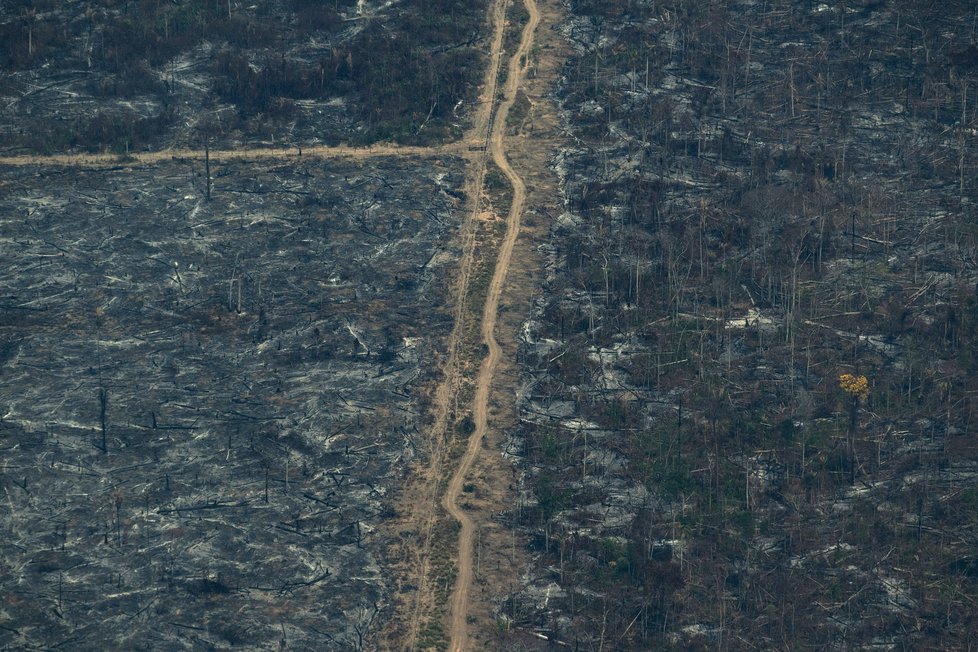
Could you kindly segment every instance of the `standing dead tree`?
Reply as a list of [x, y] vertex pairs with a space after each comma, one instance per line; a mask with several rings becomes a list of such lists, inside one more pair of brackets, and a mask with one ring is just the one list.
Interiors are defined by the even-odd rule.
[[107, 391], [104, 387], [100, 387], [98, 396], [100, 408], [101, 443], [100, 447], [103, 453], [107, 453], [107, 417], [108, 395]]

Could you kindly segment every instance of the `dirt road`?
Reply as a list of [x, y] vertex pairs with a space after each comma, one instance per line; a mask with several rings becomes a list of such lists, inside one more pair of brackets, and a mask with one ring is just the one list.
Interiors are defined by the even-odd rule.
[[[450, 154], [462, 154], [472, 142], [472, 138], [457, 142], [433, 147], [405, 146], [379, 144], [365, 147], [337, 146], [326, 146], [262, 148], [246, 148], [231, 150], [211, 150], [209, 154], [213, 162], [236, 160], [293, 159], [302, 157], [315, 158], [343, 158], [362, 159], [385, 157], [436, 156]], [[135, 152], [125, 156], [109, 153], [58, 154], [49, 156], [27, 155], [0, 157], [0, 165], [19, 166], [41, 165], [50, 166], [106, 167], [148, 165], [176, 159], [204, 159], [204, 150], [168, 149], [152, 152]]]
[[[476, 251], [476, 229], [483, 212], [484, 186], [488, 155], [483, 148], [491, 143], [498, 132], [501, 137], [500, 112], [496, 110], [497, 82], [502, 58], [506, 13], [511, 0], [495, 0], [490, 9], [489, 18], [494, 28], [479, 109], [474, 117], [472, 128], [463, 139], [464, 149], [461, 153], [470, 158], [466, 177], [467, 219], [462, 231], [462, 257], [454, 291], [454, 326], [449, 339], [442, 380], [435, 392], [432, 409], [432, 423], [427, 436], [429, 461], [411, 486], [405, 490], [403, 500], [406, 516], [391, 529], [397, 530], [404, 526], [416, 530], [419, 544], [413, 551], [413, 568], [406, 572], [417, 587], [410, 605], [403, 604], [395, 609], [394, 626], [401, 617], [407, 619], [407, 630], [401, 643], [404, 649], [413, 650], [418, 647], [421, 628], [427, 619], [439, 620], [431, 572], [434, 530], [439, 519], [438, 498], [451, 447], [450, 422], [458, 410], [466, 373], [461, 358], [462, 335], [467, 329], [472, 316], [466, 310], [466, 297], [469, 293], [470, 278]], [[469, 578], [466, 583], [471, 583], [471, 564], [469, 560]], [[471, 531], [467, 546], [471, 551]], [[450, 487], [448, 491], [459, 492]]]
[[513, 248], [518, 237], [526, 192], [524, 181], [512, 168], [505, 153], [504, 140], [507, 115], [514, 102], [525, 71], [525, 66], [540, 17], [535, 0], [524, 0], [530, 17], [523, 31], [519, 47], [510, 60], [503, 100], [499, 107], [492, 125], [490, 148], [494, 163], [501, 169], [511, 183], [513, 195], [508, 216], [506, 233], [499, 249], [497, 261], [483, 308], [481, 332], [489, 351], [480, 369], [472, 407], [475, 429], [469, 440], [468, 446], [443, 496], [442, 505], [460, 524], [457, 565], [457, 577], [451, 601], [450, 651], [459, 652], [467, 648], [467, 627], [469, 594], [472, 589], [474, 528], [473, 520], [458, 504], [458, 498], [471, 467], [481, 450], [482, 442], [488, 428], [488, 401], [494, 374], [502, 351], [494, 335], [500, 298], [509, 270]]

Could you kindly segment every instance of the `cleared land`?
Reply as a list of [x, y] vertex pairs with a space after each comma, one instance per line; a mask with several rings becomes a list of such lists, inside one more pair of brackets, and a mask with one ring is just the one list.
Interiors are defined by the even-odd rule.
[[200, 170], [172, 162], [144, 170], [6, 170], [2, 211], [2, 369], [3, 549], [3, 644], [15, 647], [69, 645], [171, 649], [229, 645], [276, 646], [281, 639], [298, 648], [352, 649], [381, 621], [389, 588], [370, 537], [390, 511], [390, 493], [405, 480], [406, 463], [422, 449], [423, 394], [452, 325], [451, 313], [431, 309], [445, 303], [456, 262], [462, 161], [426, 159], [424, 174], [399, 162], [347, 163], [314, 161], [271, 167], [234, 163], [217, 168], [212, 202], [202, 201]]

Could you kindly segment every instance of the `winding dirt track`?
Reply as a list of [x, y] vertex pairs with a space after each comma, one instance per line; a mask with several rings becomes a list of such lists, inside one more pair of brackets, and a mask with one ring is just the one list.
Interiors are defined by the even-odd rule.
[[415, 650], [423, 620], [435, 612], [430, 573], [433, 532], [437, 519], [438, 492], [451, 445], [448, 434], [450, 417], [457, 407], [464, 376], [459, 353], [467, 315], [465, 305], [476, 247], [475, 231], [482, 209], [483, 190], [486, 168], [486, 152], [482, 149], [492, 138], [495, 101], [505, 28], [505, 16], [510, 0], [494, 0], [490, 10], [490, 19], [494, 27], [489, 62], [486, 70], [479, 110], [475, 116], [472, 128], [465, 137], [465, 154], [471, 158], [466, 176], [466, 195], [468, 199], [468, 218], [462, 232], [462, 256], [454, 291], [454, 323], [447, 347], [448, 356], [443, 369], [443, 379], [435, 391], [432, 409], [433, 417], [427, 440], [430, 458], [427, 466], [419, 477], [417, 493], [409, 491], [406, 495], [414, 499], [404, 521], [417, 528], [420, 544], [414, 552], [413, 577], [417, 587], [409, 614], [395, 612], [395, 619], [400, 615], [408, 619], [404, 649]]
[[540, 16], [535, 0], [523, 0], [530, 17], [523, 31], [518, 49], [510, 60], [503, 100], [491, 125], [490, 147], [493, 160], [510, 181], [514, 193], [507, 220], [507, 230], [499, 249], [496, 265], [483, 308], [481, 333], [489, 351], [480, 369], [472, 407], [475, 429], [469, 440], [468, 446], [443, 496], [442, 505], [460, 524], [456, 581], [451, 601], [450, 651], [459, 652], [467, 648], [467, 623], [469, 594], [472, 586], [473, 570], [472, 558], [474, 538], [474, 521], [458, 504], [458, 498], [467, 475], [481, 450], [483, 440], [488, 428], [488, 400], [493, 377], [502, 351], [494, 335], [500, 298], [509, 270], [513, 249], [519, 234], [526, 191], [523, 179], [514, 171], [506, 156], [504, 142], [507, 115], [515, 100], [517, 91], [526, 69], [526, 63]]

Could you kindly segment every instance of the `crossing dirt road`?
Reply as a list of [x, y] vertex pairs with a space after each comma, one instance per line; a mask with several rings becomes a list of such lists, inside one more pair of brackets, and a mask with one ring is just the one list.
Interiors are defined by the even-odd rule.
[[[359, 160], [376, 158], [437, 156], [462, 153], [469, 147], [474, 146], [467, 139], [444, 145], [432, 146], [402, 146], [390, 144], [378, 144], [364, 147], [319, 145], [306, 147], [254, 147], [229, 150], [210, 150], [209, 155], [213, 162], [239, 160], [276, 160], [302, 158], [341, 158]], [[204, 160], [204, 150], [194, 149], [167, 149], [150, 152], [135, 152], [125, 155], [110, 153], [93, 153], [41, 155], [23, 155], [0, 157], [0, 165], [13, 166], [88, 167], [112, 167], [121, 165], [144, 166], [174, 160]]]

